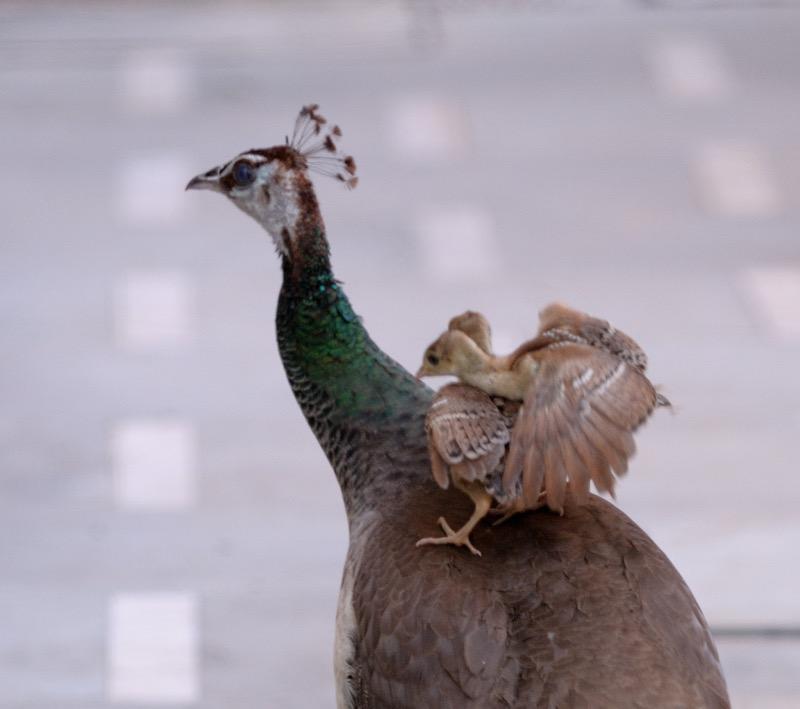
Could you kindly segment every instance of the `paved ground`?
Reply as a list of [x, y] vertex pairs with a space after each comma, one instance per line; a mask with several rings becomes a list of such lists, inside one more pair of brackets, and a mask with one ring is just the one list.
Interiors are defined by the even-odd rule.
[[800, 706], [797, 439], [800, 434], [800, 243], [797, 236], [800, 195], [800, 9], [768, 3], [713, 3], [701, 12], [688, 3], [506, 3], [490, 12], [465, 4], [208, 5], [0, 4], [0, 188], [4, 227], [0, 247], [0, 360], [0, 708], [35, 709], [176, 705], [209, 708], [333, 707], [331, 652], [335, 600], [347, 533], [338, 490], [290, 395], [276, 352], [272, 319], [280, 272], [266, 236], [218, 197], [181, 191], [187, 179], [247, 147], [280, 143], [300, 105], [314, 99], [344, 128], [346, 145], [358, 159], [362, 182], [354, 193], [318, 179], [338, 273], [375, 339], [410, 368], [452, 314], [471, 306], [491, 316], [501, 350], [533, 331], [537, 309], [555, 297], [610, 318], [647, 346], [654, 375], [677, 405], [677, 415], [659, 414], [640, 437], [640, 452], [617, 500], [667, 552], [690, 583], [715, 628], [737, 707]]

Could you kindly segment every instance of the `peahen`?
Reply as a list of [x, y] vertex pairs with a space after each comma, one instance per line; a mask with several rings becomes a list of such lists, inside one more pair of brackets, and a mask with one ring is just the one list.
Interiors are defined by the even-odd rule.
[[302, 110], [292, 140], [285, 145], [246, 151], [227, 163], [191, 179], [186, 189], [210, 189], [223, 194], [267, 229], [279, 252], [284, 276], [277, 309], [277, 338], [286, 373], [303, 413], [331, 463], [341, 487], [349, 523], [350, 544], [344, 569], [336, 621], [335, 670], [339, 708], [480, 709], [515, 707], [728, 707], [729, 703], [714, 644], [701, 611], [676, 569], [646, 534], [616, 508], [597, 497], [563, 517], [543, 511], [518, 515], [501, 527], [480, 526], [473, 535], [484, 551], [482, 559], [450, 546], [415, 548], [416, 539], [431, 534], [438, 511], [446, 508], [456, 517], [468, 517], [468, 499], [455, 490], [441, 491], [431, 479], [424, 421], [433, 393], [383, 352], [370, 338], [332, 272], [327, 238], [309, 173], [313, 168], [352, 184], [356, 165], [337, 151], [338, 127], [328, 130], [315, 105]]

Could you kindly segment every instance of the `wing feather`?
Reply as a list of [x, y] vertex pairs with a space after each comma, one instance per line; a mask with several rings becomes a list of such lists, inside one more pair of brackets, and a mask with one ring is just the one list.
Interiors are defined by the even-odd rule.
[[615, 328], [607, 321], [570, 308], [560, 303], [551, 303], [540, 312], [540, 336], [547, 334], [556, 338], [565, 338], [575, 341], [581, 341], [591, 346], [605, 351], [626, 362], [643, 373], [647, 367], [647, 356], [638, 343], [625, 333]]
[[431, 462], [431, 466], [434, 479], [439, 486], [443, 489], [447, 489], [449, 486], [449, 470], [447, 465], [437, 450], [429, 441], [429, 451]]
[[614, 484], [614, 478], [608, 463], [601, 454], [592, 444], [585, 432], [579, 429], [575, 429], [571, 432], [573, 444], [587, 471], [591, 480], [600, 492], [607, 492], [613, 496]]
[[566, 477], [569, 479], [569, 487], [573, 494], [579, 504], [584, 504], [588, 499], [590, 483], [590, 474], [586, 466], [578, 455], [573, 445], [571, 437], [569, 433], [559, 436], [559, 444]]
[[[456, 419], [451, 422], [451, 430], [461, 455], [469, 459], [474, 459], [476, 456], [474, 452], [472, 439], [470, 434], [468, 421], [465, 419]], [[459, 412], [456, 416], [467, 416], [466, 412]]]
[[533, 508], [538, 504], [538, 501], [544, 479], [544, 467], [541, 452], [537, 447], [529, 446], [524, 461], [522, 476], [522, 493], [524, 502], [526, 507]]
[[623, 432], [599, 416], [588, 416], [583, 423], [584, 430], [596, 448], [616, 472], [626, 467], [624, 461], [625, 455], [617, 439]]
[[627, 472], [629, 459], [635, 452], [634, 432], [651, 414], [658, 402], [654, 387], [640, 369], [608, 351], [579, 342], [559, 341], [557, 345], [541, 347], [535, 354], [539, 362], [537, 373], [524, 398], [523, 408], [512, 433], [511, 446], [504, 473], [504, 481], [509, 482], [521, 473], [526, 503], [538, 495], [543, 481], [547, 497], [547, 505], [561, 512], [567, 485], [580, 503], [588, 498], [589, 481], [594, 482], [598, 490], [613, 494], [615, 473], [619, 477]]
[[545, 476], [545, 485], [547, 504], [554, 511], [563, 512], [563, 506], [567, 480], [567, 475], [562, 460], [558, 438], [554, 438], [548, 443], [544, 452]]
[[426, 418], [432, 473], [437, 483], [444, 488], [443, 481], [478, 481], [488, 484], [505, 452], [505, 448], [510, 436], [505, 420], [489, 396], [475, 388], [460, 384], [452, 384], [444, 387], [435, 395]]
[[552, 417], [556, 424], [553, 434], [553, 443], [560, 458], [560, 473], [563, 479], [564, 485], [559, 482], [557, 487], [566, 487], [566, 481], [580, 505], [588, 499], [590, 476], [588, 468], [578, 454], [572, 442], [571, 430], [563, 422], [569, 420], [571, 408], [570, 396], [561, 395], [554, 400], [552, 406], [553, 411]]
[[516, 424], [512, 430], [509, 450], [504, 467], [503, 476], [503, 484], [506, 489], [512, 489], [515, 484], [520, 478], [525, 467], [526, 449], [523, 432], [527, 426], [520, 424], [525, 415], [526, 410], [523, 406], [519, 411]]

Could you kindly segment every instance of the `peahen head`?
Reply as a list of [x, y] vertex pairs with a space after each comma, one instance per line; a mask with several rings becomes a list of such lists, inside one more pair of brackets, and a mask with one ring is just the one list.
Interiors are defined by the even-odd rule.
[[285, 145], [244, 151], [231, 160], [191, 179], [186, 189], [209, 189], [225, 195], [238, 207], [262, 225], [271, 236], [280, 254], [290, 260], [301, 251], [301, 240], [310, 236], [322, 224], [317, 203], [308, 173], [312, 171], [334, 177], [350, 188], [355, 187], [357, 183], [355, 162], [352, 157], [341, 154], [337, 146], [342, 131], [337, 126], [327, 127], [327, 121], [318, 112], [318, 105], [304, 106], [299, 113], [291, 140], [287, 137]]

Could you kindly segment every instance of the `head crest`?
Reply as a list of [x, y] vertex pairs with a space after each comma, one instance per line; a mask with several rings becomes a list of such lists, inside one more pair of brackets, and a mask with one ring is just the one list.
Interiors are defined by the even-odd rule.
[[355, 159], [342, 153], [336, 145], [342, 134], [338, 126], [327, 127], [327, 120], [318, 113], [319, 104], [310, 104], [302, 108], [296, 120], [291, 140], [287, 136], [287, 144], [305, 158], [309, 170], [327, 176], [333, 177], [342, 182], [352, 190], [357, 184]]

